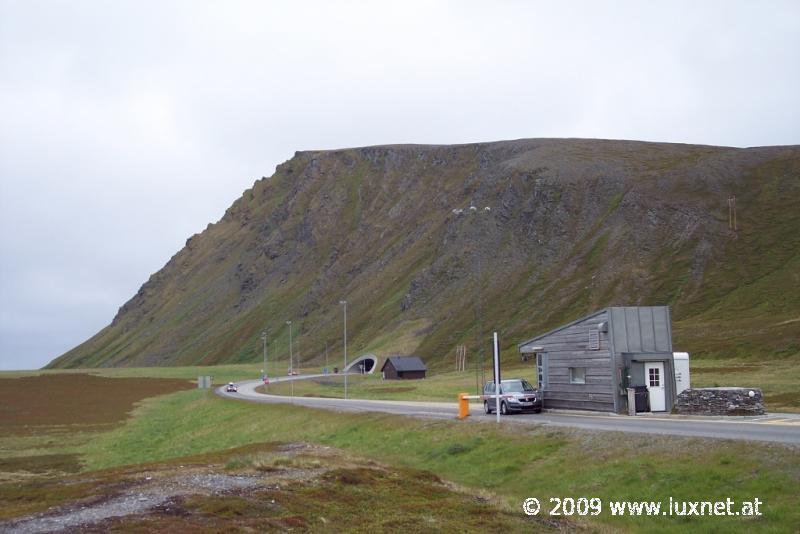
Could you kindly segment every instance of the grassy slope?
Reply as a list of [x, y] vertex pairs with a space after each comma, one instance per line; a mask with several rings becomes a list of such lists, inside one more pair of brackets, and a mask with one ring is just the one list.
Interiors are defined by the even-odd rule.
[[[216, 452], [38, 480], [27, 484], [0, 484], [0, 521], [45, 512], [50, 515], [65, 509], [89, 513], [109, 499], [119, 499], [121, 495], [138, 500], [155, 489], [174, 493], [168, 503], [138, 514], [110, 518], [90, 526], [95, 532], [250, 532], [281, 531], [370, 532], [425, 528], [448, 532], [484, 532], [490, 529], [499, 529], [505, 532], [557, 531], [550, 522], [524, 516], [472, 491], [465, 491], [427, 472], [383, 464], [344, 453], [339, 449], [305, 443], [268, 442]], [[248, 480], [256, 483], [248, 489], [218, 495], [209, 492], [216, 488], [185, 487], [187, 478], [203, 479], [210, 475], [223, 479]]]
[[794, 360], [800, 355], [800, 325], [800, 248], [800, 182], [779, 159], [754, 169], [752, 181], [743, 182], [736, 191], [740, 232], [729, 244], [726, 257], [719, 262], [718, 268], [708, 273], [705, 291], [695, 296], [679, 308], [678, 320], [674, 327], [675, 341], [698, 356], [725, 359], [734, 357], [754, 360], [790, 358]]
[[337, 414], [289, 406], [262, 406], [224, 401], [204, 391], [188, 391], [147, 402], [126, 425], [94, 440], [83, 449], [89, 470], [173, 458], [208, 451], [214, 451], [258, 441], [310, 441], [344, 448], [358, 454], [402, 466], [425, 469], [472, 488], [488, 489], [503, 497], [513, 509], [518, 509], [523, 498], [533, 496], [545, 500], [552, 496], [597, 497], [604, 499], [651, 499], [722, 500], [726, 497], [743, 500], [757, 497], [765, 502], [765, 515], [757, 520], [717, 517], [693, 518], [612, 518], [607, 515], [586, 519], [586, 523], [648, 530], [673, 531], [744, 528], [785, 531], [800, 523], [800, 510], [796, 505], [796, 496], [800, 491], [800, 468], [795, 450], [784, 446], [715, 441], [711, 448], [705, 440], [678, 438], [652, 439], [646, 436], [516, 427], [509, 424], [498, 430], [494, 425], [408, 419], [384, 415]]
[[[288, 406], [266, 406], [226, 401], [209, 392], [194, 389], [145, 400], [125, 422], [113, 428], [74, 424], [67, 428], [42, 427], [42, 431], [0, 436], [0, 449], [3, 453], [0, 471], [12, 470], [11, 485], [0, 485], [0, 500], [12, 499], [9, 506], [15, 510], [33, 510], [71, 498], [93, 494], [94, 478], [64, 485], [44, 483], [35, 473], [26, 475], [18, 470], [28, 457], [54, 464], [38, 466], [44, 471], [88, 471], [125, 469], [134, 475], [147, 467], [136, 465], [162, 461], [182, 464], [185, 457], [209, 452], [217, 459], [236, 453], [235, 448], [254, 443], [308, 441], [343, 448], [355, 454], [399, 467], [427, 470], [479, 492], [488, 491], [501, 497], [513, 513], [519, 513], [522, 498], [534, 496], [545, 502], [551, 497], [597, 497], [603, 499], [654, 499], [716, 500], [728, 497], [739, 500], [762, 499], [766, 504], [761, 519], [709, 517], [705, 518], [613, 518], [606, 515], [577, 521], [595, 527], [657, 531], [744, 529], [787, 532], [800, 521], [795, 497], [800, 491], [800, 467], [796, 447], [777, 445], [670, 437], [655, 439], [649, 436], [514, 425], [511, 417], [500, 429], [493, 424], [421, 420], [378, 414], [345, 414]], [[113, 369], [101, 373], [133, 376], [160, 375], [192, 377], [205, 372], [229, 378], [253, 372], [251, 367], [231, 366], [217, 370], [189, 368]], [[440, 394], [449, 380], [417, 381], [427, 395]], [[753, 372], [743, 363], [739, 372]]]

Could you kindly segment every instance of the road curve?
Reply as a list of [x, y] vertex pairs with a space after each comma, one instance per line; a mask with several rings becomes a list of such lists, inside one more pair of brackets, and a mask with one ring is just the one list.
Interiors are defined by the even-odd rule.
[[[662, 415], [645, 415], [634, 417], [611, 414], [561, 413], [545, 412], [541, 414], [518, 414], [501, 418], [501, 424], [546, 425], [560, 427], [571, 427], [601, 431], [613, 431], [680, 436], [783, 443], [800, 445], [800, 414], [772, 414], [760, 417], [721, 418]], [[448, 419], [456, 419], [457, 402], [427, 402], [323, 398], [313, 397], [292, 397], [263, 394], [255, 391], [262, 383], [259, 379], [237, 383], [238, 393], [226, 393], [224, 385], [215, 389], [216, 394], [228, 399], [267, 404], [287, 404], [351, 412], [378, 412], [417, 417]], [[494, 421], [496, 416], [486, 416], [479, 404], [471, 404], [472, 415], [466, 421]], [[326, 375], [305, 375], [292, 377], [279, 377], [271, 380], [277, 382], [315, 378]]]

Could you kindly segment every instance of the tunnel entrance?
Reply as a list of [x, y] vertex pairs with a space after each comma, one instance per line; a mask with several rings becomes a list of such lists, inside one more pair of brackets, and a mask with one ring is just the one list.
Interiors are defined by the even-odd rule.
[[369, 374], [373, 373], [377, 365], [377, 357], [371, 354], [362, 356], [347, 365], [343, 372], [350, 373]]

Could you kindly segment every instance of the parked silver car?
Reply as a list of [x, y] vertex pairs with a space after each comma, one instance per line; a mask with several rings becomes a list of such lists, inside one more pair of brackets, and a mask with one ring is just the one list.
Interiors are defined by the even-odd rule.
[[[524, 379], [515, 378], [515, 379], [502, 380], [500, 386], [501, 391], [500, 408], [500, 413], [504, 415], [515, 412], [530, 411], [538, 413], [542, 411], [542, 400], [540, 392]], [[484, 388], [482, 397], [485, 413], [490, 414], [495, 410], [496, 404], [496, 399], [494, 398], [495, 386], [495, 382], [487, 382]]]

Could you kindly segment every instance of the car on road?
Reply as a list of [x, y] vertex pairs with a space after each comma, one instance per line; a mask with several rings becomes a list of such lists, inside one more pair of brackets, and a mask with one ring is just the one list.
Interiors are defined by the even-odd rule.
[[233, 382], [229, 382], [226, 387], [226, 392], [238, 392], [238, 388], [237, 387]]
[[[542, 400], [541, 393], [526, 380], [519, 378], [502, 380], [500, 384], [500, 413], [504, 415], [511, 413], [517, 413], [525, 411], [531, 411], [537, 413], [541, 412], [542, 408]], [[491, 381], [485, 384], [481, 398], [483, 401], [485, 413], [490, 414], [496, 409], [495, 388], [495, 383]]]

